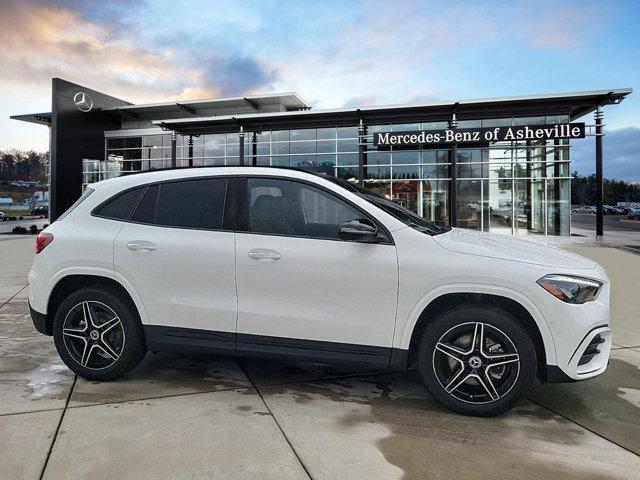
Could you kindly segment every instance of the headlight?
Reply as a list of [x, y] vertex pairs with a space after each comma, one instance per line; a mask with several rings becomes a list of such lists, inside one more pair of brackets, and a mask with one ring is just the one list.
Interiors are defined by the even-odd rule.
[[601, 289], [602, 283], [594, 280], [575, 276], [551, 274], [539, 279], [537, 282], [540, 286], [559, 299], [565, 302], [575, 304], [582, 304], [596, 299]]

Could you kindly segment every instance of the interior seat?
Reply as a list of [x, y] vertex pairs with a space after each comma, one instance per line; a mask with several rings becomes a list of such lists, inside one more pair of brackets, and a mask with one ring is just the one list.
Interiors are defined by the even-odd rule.
[[265, 194], [258, 196], [250, 210], [249, 219], [249, 226], [251, 231], [266, 233], [289, 235], [293, 235], [297, 234], [290, 221], [290, 217], [291, 207], [288, 200], [283, 197], [275, 197]]
[[269, 211], [273, 208], [271, 208], [274, 197], [265, 194], [257, 197], [254, 203], [250, 208], [249, 217], [249, 230], [258, 232], [269, 233], [273, 233], [270, 218]]

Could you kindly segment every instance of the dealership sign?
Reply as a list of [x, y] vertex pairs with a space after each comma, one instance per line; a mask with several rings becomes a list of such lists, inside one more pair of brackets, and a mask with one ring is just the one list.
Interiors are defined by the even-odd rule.
[[456, 143], [461, 144], [479, 144], [503, 141], [526, 141], [566, 139], [576, 139], [585, 137], [585, 123], [569, 123], [567, 124], [518, 126], [474, 128], [457, 128], [441, 130], [430, 130], [395, 132], [379, 132], [374, 134], [374, 145], [378, 147], [393, 147], [424, 146]]

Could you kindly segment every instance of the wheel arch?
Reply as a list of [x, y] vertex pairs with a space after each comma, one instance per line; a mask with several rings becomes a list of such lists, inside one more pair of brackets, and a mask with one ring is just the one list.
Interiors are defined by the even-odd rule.
[[[407, 368], [413, 368], [417, 361], [417, 346], [422, 333], [431, 320], [439, 313], [455, 306], [467, 305], [492, 306], [503, 309], [520, 321], [531, 337], [536, 351], [538, 371], [538, 376], [543, 382], [546, 378], [547, 363], [555, 363], [555, 349], [548, 330], [543, 332], [531, 311], [520, 302], [512, 297], [497, 293], [477, 292], [465, 292], [461, 291], [444, 293], [432, 299], [420, 312], [408, 337]], [[545, 320], [543, 326], [547, 326]]]
[[94, 273], [72, 273], [64, 276], [59, 279], [52, 288], [47, 300], [46, 321], [46, 335], [53, 335], [53, 324], [56, 313], [59, 306], [70, 293], [84, 287], [93, 286], [100, 286], [113, 289], [122, 295], [125, 300], [130, 304], [134, 313], [142, 323], [144, 310], [141, 311], [141, 305], [139, 297], [135, 293], [132, 295], [130, 291], [121, 283], [113, 278], [108, 276], [98, 274]]

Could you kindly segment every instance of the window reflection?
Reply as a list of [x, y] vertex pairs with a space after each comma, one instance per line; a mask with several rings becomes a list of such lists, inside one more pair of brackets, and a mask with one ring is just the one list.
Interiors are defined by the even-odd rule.
[[427, 181], [421, 181], [419, 185], [422, 204], [419, 207], [418, 214], [432, 221], [449, 224], [449, 181], [442, 181], [431, 180]]
[[457, 221], [456, 226], [475, 230], [480, 230], [481, 221], [480, 216], [481, 216], [482, 194], [481, 190], [482, 186], [482, 182], [478, 180], [459, 180], [456, 185], [457, 191], [457, 202], [456, 211]]
[[[364, 180], [367, 187], [379, 191], [388, 198], [400, 202], [417, 213], [431, 220], [449, 222], [451, 190], [457, 192], [456, 226], [502, 233], [567, 235], [569, 230], [570, 190], [570, 153], [569, 140], [502, 142], [479, 148], [457, 147], [456, 170], [452, 172], [450, 145], [439, 145], [434, 148], [415, 148], [378, 150], [373, 144], [373, 134], [377, 132], [431, 130], [448, 128], [447, 120], [416, 123], [368, 125], [364, 145]], [[245, 132], [245, 163], [266, 166], [289, 166], [327, 172], [348, 180], [357, 181], [360, 144], [357, 125]], [[105, 160], [86, 164], [83, 172], [85, 183], [108, 177], [168, 167], [171, 161], [171, 134], [155, 133], [151, 135], [107, 138], [105, 142]], [[176, 157], [178, 167], [239, 165], [239, 132], [211, 134], [177, 136]], [[551, 115], [543, 117], [471, 119], [459, 118], [458, 128], [568, 123], [567, 115]], [[457, 179], [455, 185], [451, 185], [453, 172]]]

